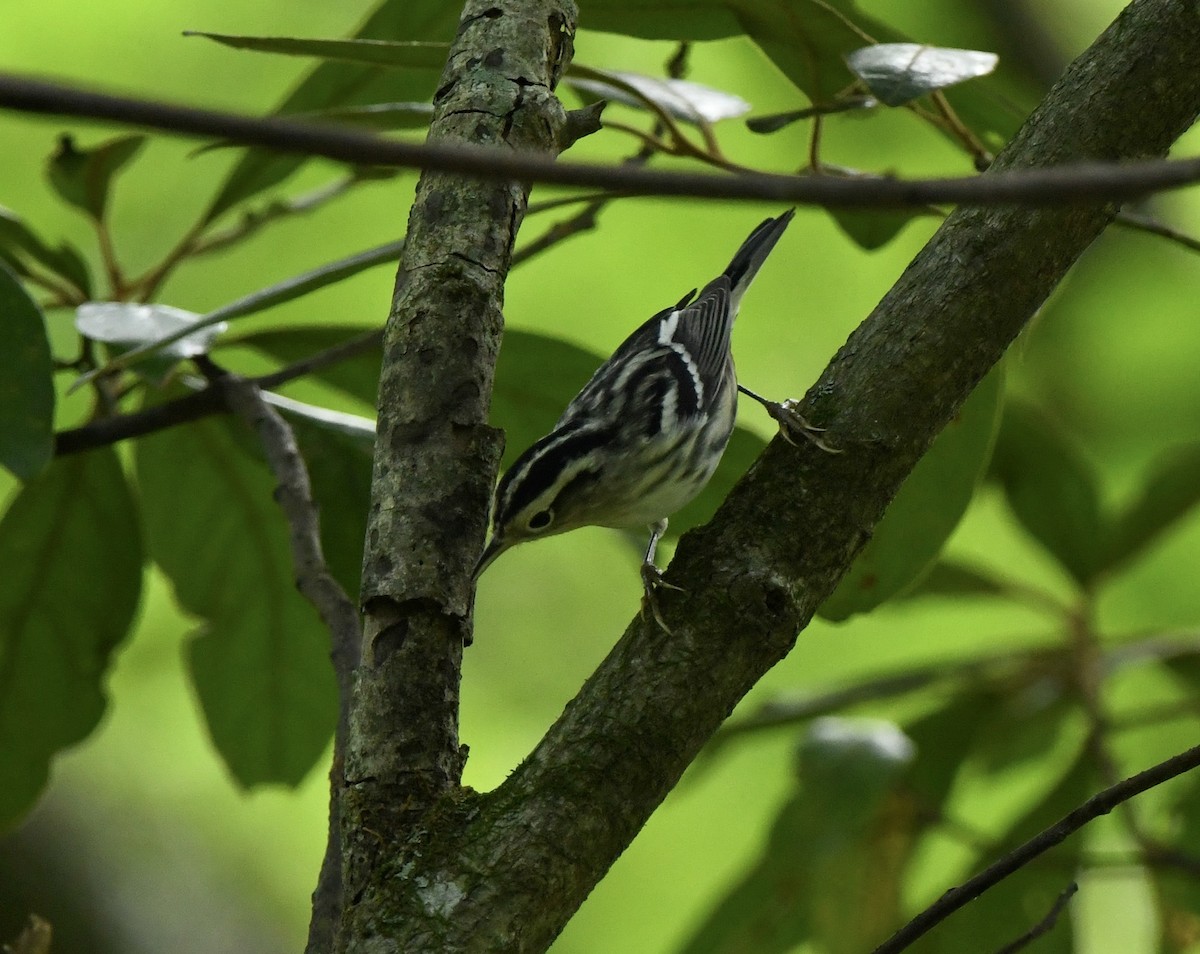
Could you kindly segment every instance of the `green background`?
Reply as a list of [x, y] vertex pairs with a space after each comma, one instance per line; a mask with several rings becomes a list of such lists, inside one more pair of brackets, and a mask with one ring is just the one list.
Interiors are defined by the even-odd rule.
[[[300, 950], [324, 835], [328, 782], [319, 768], [296, 790], [237, 791], [209, 743], [184, 671], [182, 650], [195, 625], [176, 610], [166, 584], [152, 576], [135, 634], [118, 655], [110, 680], [110, 707], [98, 732], [55, 762], [50, 788], [26, 827], [1, 844], [0, 940], [13, 938], [29, 909], [58, 922], [63, 906], [76, 903], [126, 951]], [[1044, 310], [1009, 362], [1009, 387], [1053, 409], [1102, 476], [1106, 500], [1124, 499], [1138, 470], [1159, 449], [1198, 431], [1200, 259], [1151, 237], [1112, 230], [1092, 249]], [[640, 587], [634, 550], [614, 531], [586, 529], [506, 553], [479, 584], [476, 640], [465, 656], [461, 737], [472, 748], [464, 782], [490, 789], [528, 752], [636, 611]], [[139, 95], [251, 113], [271, 109], [305, 68], [305, 61], [235, 52], [180, 34], [185, 28], [239, 34], [334, 36], [349, 32], [370, 7], [364, 4], [111, 1], [103, 6], [48, 0], [5, 5], [0, 67]], [[677, 947], [757, 855], [773, 816], [790, 792], [794, 733], [754, 735], [692, 770], [572, 921], [553, 950], [562, 954], [669, 951]], [[752, 226], [775, 207], [635, 198], [606, 209], [598, 231], [572, 240], [514, 272], [506, 291], [506, 321], [606, 353], [637, 323], [716, 273]], [[820, 210], [802, 209], [748, 296], [734, 339], [741, 380], [762, 394], [798, 397], [931, 233], [937, 220], [920, 218], [880, 251], [863, 252]], [[743, 704], [746, 711], [770, 699], [831, 687], [855, 677], [1047, 638], [1034, 614], [1005, 606], [903, 604], [837, 625], [816, 621]], [[182, 268], [163, 290], [161, 301], [201, 313], [278, 279], [402, 234], [415, 175], [409, 174], [366, 186], [326, 209], [273, 226], [239, 248]], [[193, 144], [156, 138], [120, 181], [111, 216], [119, 251], [134, 272], [155, 262], [202, 209], [233, 154], [192, 155]], [[84, 219], [54, 199], [41, 170], [59, 132], [70, 130], [87, 146], [113, 133], [103, 127], [0, 113], [0, 199], [51, 239], [67, 235], [94, 254]], [[1100, 607], [1105, 628], [1194, 628], [1200, 617], [1200, 520], [1181, 524]], [[967, 162], [937, 135], [898, 112], [866, 121], [831, 121], [822, 153], [829, 162], [911, 175], [969, 173]], [[1083, 951], [1153, 950], [1144, 883], [1120, 873], [1084, 884], [1075, 912]], [[1010, 524], [991, 488], [983, 491], [949, 545], [952, 554], [986, 561], [1067, 593], [1060, 571]], [[763, 56], [744, 39], [696, 45], [690, 78], [742, 95], [762, 114], [803, 105]], [[241, 331], [284, 324], [383, 321], [390, 297], [393, 270], [384, 267], [240, 324]], [[923, 42], [1005, 51], [985, 18], [966, 0], [902, 5], [875, 0], [862, 8]], [[1121, 7], [1106, 0], [1045, 0], [1036, 9], [1065, 58], [1082, 50]], [[804, 126], [759, 138], [732, 121], [718, 127], [725, 152], [743, 163], [787, 170], [804, 161]], [[1036, 775], [1027, 767], [1002, 779], [961, 780], [978, 829], [1002, 832]], [[673, 47], [585, 31], [577, 38], [577, 59], [590, 65], [657, 73]], [[1189, 723], [1120, 737], [1118, 750], [1137, 766], [1189, 744]], [[1200, 235], [1200, 193], [1158, 198], [1152, 209], [1182, 230]], [[911, 900], [932, 900], [944, 888], [953, 848], [922, 859]], [[616, 158], [634, 147], [614, 133], [587, 140], [577, 157]], [[317, 162], [286, 187], [290, 195], [333, 178], [333, 166]], [[769, 438], [774, 426], [754, 405], [743, 405], [740, 421]], [[1155, 691], [1152, 676], [1114, 686], [1117, 700]], [[522, 238], [535, 236], [561, 213], [528, 219]], [[69, 341], [69, 317], [50, 316], [54, 340]], [[292, 394], [327, 401], [329, 394], [301, 385]], [[1176, 152], [1194, 152], [1200, 138], [1193, 132]]]

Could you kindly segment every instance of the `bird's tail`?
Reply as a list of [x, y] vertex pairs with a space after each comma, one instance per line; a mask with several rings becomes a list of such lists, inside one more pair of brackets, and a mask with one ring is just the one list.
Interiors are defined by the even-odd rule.
[[736, 315], [742, 296], [794, 216], [794, 208], [777, 217], [767, 219], [757, 226], [743, 243], [724, 272], [730, 283], [731, 313]]

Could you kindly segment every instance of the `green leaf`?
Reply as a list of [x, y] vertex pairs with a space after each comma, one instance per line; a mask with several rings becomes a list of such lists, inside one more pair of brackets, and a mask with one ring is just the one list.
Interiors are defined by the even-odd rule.
[[884, 104], [894, 107], [902, 105], [930, 92], [991, 73], [997, 65], [998, 55], [989, 52], [935, 47], [911, 43], [888, 43], [863, 47], [848, 54], [845, 59], [848, 66]]
[[449, 44], [440, 42], [404, 42], [364, 39], [318, 39], [283, 37], [238, 36], [197, 31], [185, 31], [185, 36], [200, 36], [237, 49], [319, 58], [326, 61], [351, 63], [361, 65], [429, 71], [439, 75], [445, 66], [449, 51]]
[[733, 0], [730, 4], [743, 28], [783, 73], [816, 105], [834, 101], [855, 79], [845, 62], [845, 56], [869, 41], [902, 41], [908, 39], [882, 22], [863, 13], [852, 0]]
[[914, 584], [896, 595], [895, 599], [914, 599], [928, 597], [959, 599], [966, 597], [1004, 597], [1010, 594], [1005, 584], [985, 570], [946, 560], [939, 560], [930, 567], [929, 571]]
[[0, 264], [0, 463], [21, 479], [28, 480], [40, 473], [50, 461], [54, 448], [53, 428], [55, 404], [52, 357], [41, 312], [20, 283], [4, 265]]
[[872, 251], [881, 248], [895, 238], [904, 227], [917, 218], [931, 216], [942, 218], [941, 213], [931, 207], [922, 208], [862, 210], [844, 209], [829, 209], [828, 212], [844, 233], [862, 249]]
[[653, 40], [711, 40], [740, 35], [744, 32], [730, 6], [721, 0], [590, 0], [586, 10], [587, 29]]
[[0, 256], [21, 276], [29, 275], [27, 259], [39, 264], [55, 275], [66, 280], [76, 289], [85, 295], [90, 295], [90, 276], [87, 266], [79, 252], [67, 243], [61, 244], [58, 249], [51, 249], [11, 210], [0, 205]]
[[[961, 954], [965, 951], [997, 949], [1014, 940], [1045, 917], [1058, 897], [1073, 881], [1080, 861], [1082, 839], [1078, 833], [1003, 880], [954, 914], [909, 948], [915, 954]], [[986, 859], [980, 859], [975, 867], [979, 869], [1018, 846], [1067, 814], [1087, 799], [1094, 784], [1094, 775], [1086, 753], [1081, 752], [1055, 786], [1012, 825]], [[1071, 918], [1063, 915], [1053, 929], [1029, 949], [1037, 954], [1072, 954], [1074, 947]]]
[[1115, 517], [1105, 559], [1099, 569], [1108, 570], [1128, 561], [1150, 546], [1163, 534], [1188, 515], [1200, 500], [1200, 443], [1192, 443], [1173, 448], [1153, 463], [1143, 478], [1142, 488], [1136, 498]]
[[907, 780], [918, 800], [922, 818], [931, 821], [943, 817], [942, 808], [961, 770], [979, 741], [980, 737], [996, 724], [1003, 696], [982, 687], [973, 687], [959, 693], [949, 699], [945, 705], [905, 726], [905, 731], [916, 747], [916, 758]]
[[867, 951], [893, 927], [898, 916], [900, 877], [910, 846], [909, 833], [915, 821], [911, 802], [900, 789], [913, 755], [912, 742], [892, 724], [878, 721], [823, 718], [811, 724], [798, 749], [798, 789], [776, 818], [765, 850], [752, 869], [713, 910], [708, 919], [682, 949], [683, 954], [783, 954], [809, 939], [817, 949], [837, 954]]
[[[248, 346], [269, 356], [283, 365], [289, 365], [343, 344], [371, 330], [368, 326], [315, 325], [311, 326], [267, 330], [224, 340], [224, 346]], [[314, 372], [312, 376], [371, 407], [375, 406], [378, 394], [378, 385], [382, 356], [378, 343], [374, 348]]]
[[92, 217], [97, 223], [104, 220], [112, 182], [121, 169], [134, 158], [148, 138], [143, 135], [129, 135], [110, 140], [90, 150], [78, 150], [71, 135], [62, 135], [59, 141], [59, 148], [49, 161], [47, 170], [50, 183], [63, 199]]
[[[278, 108], [276, 114], [296, 114], [318, 112], [336, 107], [359, 106], [392, 102], [426, 102], [431, 100], [439, 78], [439, 71], [424, 69], [389, 69], [374, 65], [340, 62], [325, 62], [310, 71]], [[380, 39], [403, 37], [407, 40], [445, 42], [451, 41], [458, 23], [459, 8], [439, 0], [384, 0], [355, 33], [357, 38]], [[283, 155], [263, 149], [249, 149], [224, 182], [203, 217], [203, 224], [210, 223], [234, 206], [284, 181], [308, 161], [308, 157]]]
[[990, 473], [1002, 484], [1010, 508], [1023, 527], [1082, 585], [1090, 583], [1103, 565], [1105, 541], [1110, 536], [1102, 519], [1094, 474], [1073, 445], [1040, 411], [1020, 403], [1010, 403], [1005, 410]]
[[870, 540], [845, 577], [818, 611], [824, 618], [837, 621], [873, 609], [915, 581], [935, 559], [966, 510], [986, 466], [995, 434], [1003, 390], [1003, 371], [999, 367], [986, 376], [960, 410], [958, 417], [939, 435], [892, 501]]
[[330, 639], [313, 608], [297, 593], [285, 519], [273, 499], [274, 479], [251, 447], [250, 433], [233, 420], [211, 419], [155, 433], [139, 440], [135, 456], [151, 554], [172, 583], [180, 605], [203, 620], [202, 628], [186, 649], [191, 673], [213, 742], [238, 782], [246, 787], [267, 783], [298, 784], [321, 756], [331, 736], [336, 717], [336, 691], [329, 659]]
[[0, 763], [5, 781], [0, 787], [0, 829], [7, 827], [30, 807], [47, 780], [50, 759], [59, 751], [87, 736], [98, 724], [106, 706], [104, 682], [113, 653], [130, 628], [140, 596], [143, 556], [137, 509], [114, 450], [108, 448], [60, 459], [18, 493], [0, 523], [0, 672]]

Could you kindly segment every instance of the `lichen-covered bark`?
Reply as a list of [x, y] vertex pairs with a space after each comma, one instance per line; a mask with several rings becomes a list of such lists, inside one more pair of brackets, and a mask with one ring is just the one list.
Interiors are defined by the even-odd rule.
[[[836, 456], [776, 441], [732, 494], [712, 524], [682, 540], [668, 578], [687, 592], [663, 596], [672, 635], [636, 621], [532, 754], [497, 791], [482, 797], [447, 798], [363, 888], [372, 940], [358, 949], [393, 952], [539, 952], [545, 949], [745, 692], [784, 654], [838, 579], [921, 454], [1113, 214], [1103, 204], [1054, 209], [962, 209], [953, 214], [837, 356], [809, 395], [809, 412], [845, 453]], [[1138, 0], [1072, 67], [996, 163], [999, 169], [1082, 158], [1111, 159], [1162, 155], [1200, 110], [1200, 17], [1194, 0]], [[466, 594], [449, 589], [435, 598], [465, 612]], [[475, 538], [483, 516], [463, 514], [461, 527]], [[475, 495], [479, 476], [449, 472]], [[474, 466], [491, 473], [481, 437]], [[476, 448], [474, 430], [459, 437], [462, 450]], [[454, 570], [464, 571], [467, 554], [456, 554]], [[394, 903], [404, 893], [416, 902]]]
[[[421, 178], [412, 210], [385, 339], [371, 510], [362, 587], [365, 622], [363, 660], [356, 677], [341, 805], [344, 884], [341, 950], [372, 950], [377, 907], [358, 902], [382, 862], [409, 857], [403, 839], [419, 839], [429, 808], [458, 790], [463, 758], [457, 735], [459, 676], [462, 648], [470, 633], [470, 569], [482, 546], [490, 492], [503, 437], [485, 424], [502, 321], [503, 287], [516, 231], [526, 208], [528, 187], [521, 183], [486, 182], [431, 172]], [[565, 115], [552, 90], [571, 56], [575, 11], [571, 0], [469, 0], [437, 94], [430, 139], [548, 152], [558, 145]], [[385, 907], [390, 912], [428, 900], [417, 881], [398, 882]]]

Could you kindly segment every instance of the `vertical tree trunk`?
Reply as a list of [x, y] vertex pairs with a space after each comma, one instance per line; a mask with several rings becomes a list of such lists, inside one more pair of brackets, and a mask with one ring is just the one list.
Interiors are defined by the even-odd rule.
[[[341, 807], [344, 887], [342, 947], [365, 950], [380, 912], [358, 902], [380, 863], [416, 847], [428, 811], [458, 789], [465, 754], [458, 741], [459, 676], [463, 644], [470, 641], [472, 589], [468, 574], [483, 544], [488, 501], [504, 438], [486, 423], [502, 323], [503, 289], [516, 233], [526, 209], [528, 186], [429, 172], [420, 177], [385, 337], [371, 510], [362, 585], [365, 626], [363, 652], [354, 692]], [[576, 14], [572, 0], [469, 0], [436, 97], [430, 141], [552, 152], [558, 145], [565, 115], [553, 91], [571, 56]]]

